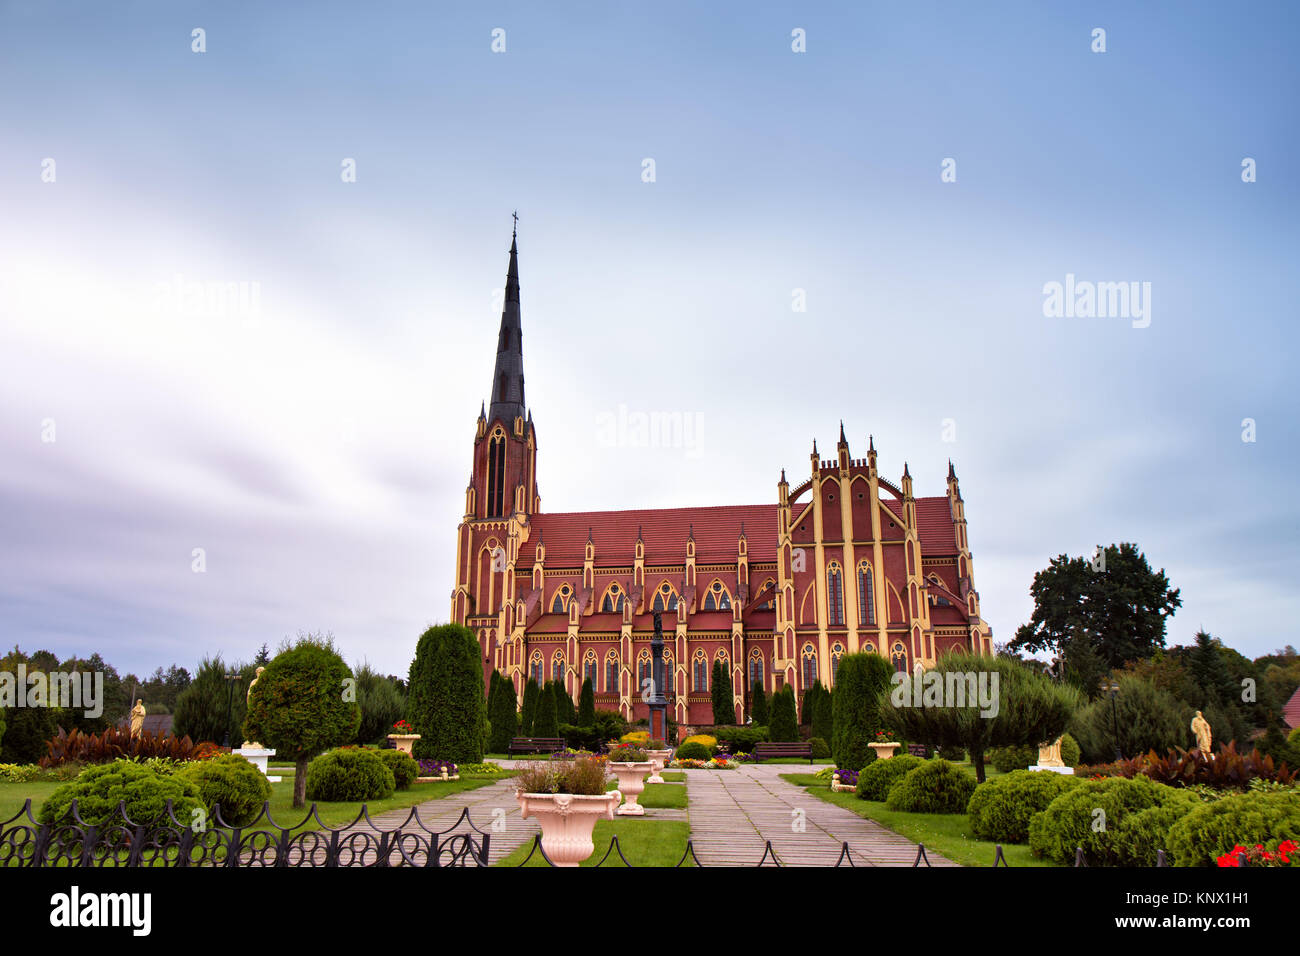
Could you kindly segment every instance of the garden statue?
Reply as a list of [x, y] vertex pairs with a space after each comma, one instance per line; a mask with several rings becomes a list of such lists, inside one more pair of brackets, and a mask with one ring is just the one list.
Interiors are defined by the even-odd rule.
[[142, 699], [137, 699], [136, 703], [130, 712], [130, 734], [133, 738], [142, 736], [143, 731], [144, 719], [146, 715], [146, 711]]
[[1212, 742], [1211, 727], [1207, 720], [1203, 717], [1202, 712], [1198, 710], [1190, 726], [1197, 739], [1197, 749], [1207, 757], [1211, 756], [1211, 746]]
[[1064, 763], [1061, 754], [1062, 737], [1058, 736], [1053, 742], [1039, 744], [1038, 766], [1049, 767], [1063, 767]]
[[[251, 693], [258, 680], [265, 669], [264, 665], [256, 668], [254, 679], [250, 682], [246, 695], [246, 704], [251, 701]], [[264, 749], [260, 743], [246, 740], [243, 743], [243, 749], [256, 750]]]

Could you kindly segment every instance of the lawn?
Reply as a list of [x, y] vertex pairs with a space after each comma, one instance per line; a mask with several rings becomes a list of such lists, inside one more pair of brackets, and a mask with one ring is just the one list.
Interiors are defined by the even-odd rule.
[[[388, 810], [401, 809], [456, 793], [489, 785], [499, 778], [463, 778], [459, 781], [413, 784], [411, 789], [395, 791], [392, 797], [367, 804], [371, 817]], [[32, 816], [37, 815], [42, 804], [63, 783], [51, 781], [34, 781], [22, 783], [0, 783], [0, 820], [7, 820], [20, 811], [26, 798], [32, 798]], [[272, 784], [271, 815], [277, 824], [288, 826], [299, 823], [307, 814], [308, 807], [297, 809], [291, 808], [293, 780], [289, 779]], [[336, 827], [353, 821], [360, 811], [361, 804], [349, 802], [318, 802], [316, 811], [326, 825]], [[319, 829], [313, 818], [303, 829]], [[259, 829], [266, 827], [264, 818], [257, 825]]]
[[[689, 824], [683, 821], [669, 821], [622, 817], [613, 821], [597, 820], [593, 834], [594, 852], [581, 866], [595, 866], [605, 856], [614, 835], [618, 836], [623, 854], [634, 867], [674, 867], [683, 856], [689, 835]], [[531, 839], [497, 864], [499, 866], [518, 866], [528, 855], [533, 846]], [[625, 866], [615, 850], [603, 866]], [[526, 866], [547, 866], [539, 853], [535, 853]], [[689, 858], [685, 866], [694, 866]]]
[[[817, 780], [813, 774], [781, 774], [783, 779], [797, 786], [805, 787], [812, 795], [874, 821], [907, 838], [919, 843], [953, 861], [968, 866], [991, 866], [995, 857], [996, 844], [974, 838], [970, 832], [968, 818], [965, 814], [924, 814], [888, 810], [883, 802], [860, 800], [854, 792], [831, 792], [828, 782]], [[1055, 866], [1052, 862], [1033, 857], [1026, 845], [1003, 844], [1004, 855], [1011, 866]]]
[[[687, 787], [683, 784], [666, 782], [662, 784], [646, 784], [644, 791], [638, 797], [638, 804], [649, 809], [662, 808], [683, 809], [687, 807]], [[617, 781], [611, 780], [606, 784], [606, 791], [617, 788]]]

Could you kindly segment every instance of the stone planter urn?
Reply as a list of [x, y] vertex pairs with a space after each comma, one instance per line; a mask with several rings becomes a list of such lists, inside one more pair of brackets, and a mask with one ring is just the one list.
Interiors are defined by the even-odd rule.
[[645, 777], [653, 771], [654, 765], [651, 760], [635, 762], [608, 762], [607, 767], [618, 779], [618, 790], [627, 801], [617, 809], [617, 815], [644, 815], [646, 810], [637, 803], [638, 796], [645, 790]]
[[646, 750], [647, 756], [650, 760], [653, 766], [652, 772], [645, 782], [649, 783], [663, 783], [665, 782], [661, 775], [662, 771], [669, 761], [673, 752], [670, 748], [663, 750]]
[[523, 820], [535, 815], [542, 829], [541, 845], [550, 861], [558, 867], [576, 867], [594, 852], [592, 834], [597, 819], [613, 820], [615, 811], [621, 799], [620, 791], [615, 790], [599, 795], [516, 793]]
[[891, 758], [900, 745], [898, 742], [878, 743], [869, 743], [869, 746], [875, 753], [878, 759], [884, 760]]
[[409, 755], [412, 754], [413, 743], [417, 740], [421, 738], [421, 734], [388, 734], [386, 738], [393, 742], [396, 749]]

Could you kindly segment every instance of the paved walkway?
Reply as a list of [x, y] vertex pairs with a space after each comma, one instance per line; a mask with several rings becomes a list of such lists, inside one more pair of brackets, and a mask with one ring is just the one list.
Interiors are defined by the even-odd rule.
[[[754, 866], [762, 857], [768, 840], [781, 865], [835, 865], [845, 841], [849, 844], [851, 860], [857, 866], [911, 866], [917, 856], [917, 844], [868, 819], [823, 800], [779, 778], [781, 773], [804, 772], [804, 768], [793, 765], [744, 765], [733, 771], [687, 770], [691, 836], [698, 859], [704, 866]], [[927, 848], [927, 858], [933, 866], [957, 866]]]
[[[848, 842], [852, 861], [857, 866], [911, 866], [917, 855], [917, 844], [878, 824], [825, 801], [779, 778], [781, 773], [804, 772], [798, 765], [746, 765], [731, 771], [685, 770], [689, 810], [651, 808], [644, 819], [689, 820], [695, 854], [704, 866], [754, 866], [763, 858], [766, 842], [770, 840], [778, 862], [787, 866], [833, 866], [840, 857], [843, 842]], [[466, 807], [475, 826], [491, 833], [489, 861], [496, 864], [540, 831], [536, 819], [522, 820], [514, 792], [514, 780], [507, 779], [418, 805], [419, 820], [429, 829], [449, 829]], [[372, 819], [379, 828], [389, 830], [402, 826], [410, 814], [410, 809], [388, 811]], [[934, 867], [957, 865], [927, 849], [927, 858]]]

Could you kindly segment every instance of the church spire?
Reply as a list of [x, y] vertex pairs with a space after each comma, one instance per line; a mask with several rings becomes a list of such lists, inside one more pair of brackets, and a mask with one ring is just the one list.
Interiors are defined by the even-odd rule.
[[517, 225], [512, 235], [503, 311], [501, 320], [496, 360], [490, 395], [492, 399], [488, 419], [500, 419], [509, 426], [516, 417], [525, 417], [524, 380], [522, 354], [522, 338], [517, 250]]

